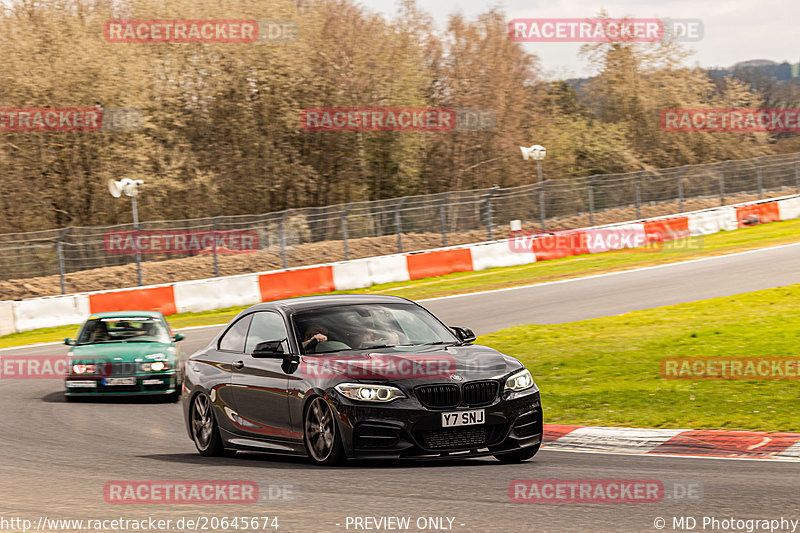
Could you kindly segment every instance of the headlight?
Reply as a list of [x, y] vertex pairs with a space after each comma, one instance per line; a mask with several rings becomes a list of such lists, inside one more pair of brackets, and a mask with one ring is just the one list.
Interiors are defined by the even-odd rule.
[[87, 371], [86, 365], [82, 364], [76, 364], [72, 365], [72, 372], [75, 374], [83, 374]]
[[168, 363], [163, 361], [153, 361], [155, 362], [141, 363], [140, 368], [143, 371], [152, 371], [157, 372], [165, 370], [169, 368]]
[[362, 401], [377, 402], [389, 402], [395, 399], [402, 398], [406, 398], [405, 394], [399, 389], [393, 386], [349, 383], [344, 383], [336, 386], [335, 390], [344, 396], [350, 399]]
[[513, 392], [525, 390], [533, 386], [534, 382], [531, 374], [526, 368], [510, 376], [506, 381], [505, 388], [506, 391], [513, 391]]

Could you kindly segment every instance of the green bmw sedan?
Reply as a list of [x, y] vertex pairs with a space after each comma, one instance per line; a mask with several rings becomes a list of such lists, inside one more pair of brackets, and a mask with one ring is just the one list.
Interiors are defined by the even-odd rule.
[[65, 394], [68, 401], [80, 397], [140, 395], [163, 395], [177, 401], [180, 395], [180, 379], [184, 359], [176, 344], [185, 337], [179, 333], [173, 335], [163, 315], [157, 312], [126, 311], [118, 312], [100, 313], [90, 316], [80, 329], [77, 339], [66, 338], [64, 343], [71, 347], [68, 354], [68, 373], [65, 380]]

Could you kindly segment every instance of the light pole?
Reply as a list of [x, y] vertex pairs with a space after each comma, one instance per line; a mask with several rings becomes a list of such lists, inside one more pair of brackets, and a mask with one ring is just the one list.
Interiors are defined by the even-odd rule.
[[524, 160], [534, 159], [537, 163], [537, 171], [538, 181], [542, 182], [542, 161], [545, 157], [546, 153], [545, 147], [538, 145], [534, 145], [530, 147], [520, 147]]
[[[108, 185], [109, 191], [114, 198], [120, 198], [123, 193], [131, 198], [134, 232], [138, 231], [139, 227], [137, 198], [138, 192], [138, 187], [143, 184], [143, 180], [135, 180], [127, 178], [117, 181], [112, 179], [108, 181]], [[137, 279], [138, 285], [142, 285], [141, 259], [137, 246], [137, 251], [135, 256], [137, 268]]]
[[546, 154], [546, 148], [540, 145], [535, 145], [528, 147], [520, 147], [524, 161], [532, 159], [536, 161], [537, 165], [537, 170], [538, 182], [540, 186], [539, 191], [539, 207], [542, 231], [546, 231], [546, 223], [544, 195], [544, 184], [542, 180], [542, 161]]

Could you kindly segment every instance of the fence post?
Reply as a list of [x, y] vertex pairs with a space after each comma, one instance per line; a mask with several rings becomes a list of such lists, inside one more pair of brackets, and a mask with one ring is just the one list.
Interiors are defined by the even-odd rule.
[[286, 245], [285, 234], [285, 221], [291, 209], [286, 209], [282, 214], [279, 220], [278, 227], [279, 225], [279, 236], [281, 251], [282, 265], [284, 269], [288, 268], [287, 263]]
[[719, 174], [719, 189], [721, 206], [725, 206], [725, 192], [724, 173], [730, 161], [725, 161], [720, 165]]
[[446, 213], [445, 206], [449, 196], [451, 192], [446, 192], [443, 197], [440, 203], [440, 216], [442, 239], [442, 243], [443, 247], [447, 247], [447, 236], [446, 217]]
[[348, 231], [347, 220], [347, 215], [351, 205], [349, 202], [345, 206], [341, 216], [341, 229], [343, 242], [344, 256], [344, 260], [349, 260]]
[[545, 201], [545, 187], [549, 180], [545, 180], [539, 183], [539, 211], [541, 222], [542, 232], [546, 232], [546, 224]]
[[641, 221], [641, 176], [647, 171], [640, 171], [634, 178], [635, 201], [636, 211], [636, 219]]
[[213, 253], [214, 275], [215, 277], [219, 277], [220, 275], [219, 269], [217, 247], [216, 230], [219, 221], [221, 217], [218, 217], [213, 220], [211, 231], [213, 240]]
[[688, 166], [684, 165], [681, 170], [678, 174], [677, 178], [677, 182], [679, 201], [679, 212], [682, 213], [684, 212], [684, 193], [683, 184], [682, 180], [684, 175], [688, 170]]
[[403, 253], [402, 242], [402, 227], [400, 213], [400, 209], [404, 202], [406, 198], [402, 198], [397, 205], [395, 209], [395, 224], [396, 228], [397, 238], [398, 253]]
[[762, 161], [764, 156], [758, 158], [755, 163], [756, 167], [756, 173], [758, 190], [759, 200], [763, 199], [763, 186], [762, 165]]
[[61, 295], [66, 294], [65, 267], [63, 249], [62, 241], [71, 228], [70, 226], [63, 228], [56, 239], [56, 248], [60, 280]]
[[[137, 244], [135, 258], [137, 270], [137, 281], [139, 287], [143, 285], [142, 271], [141, 264], [141, 255], [139, 251], [138, 245]], [[138, 236], [138, 231], [144, 227], [146, 223], [139, 223], [138, 221], [134, 223], [134, 235]], [[135, 201], [135, 196], [131, 199]]]
[[593, 176], [589, 178], [588, 189], [588, 199], [590, 219], [590, 226], [595, 226], [594, 213], [594, 192], [593, 188], [594, 182], [594, 178]]
[[796, 192], [798, 194], [800, 194], [800, 155], [795, 161], [795, 172]]
[[486, 210], [486, 219], [488, 239], [489, 241], [493, 240], [493, 217], [491, 201], [493, 196], [500, 187], [494, 186], [489, 189], [489, 191], [487, 195], [485, 208]]

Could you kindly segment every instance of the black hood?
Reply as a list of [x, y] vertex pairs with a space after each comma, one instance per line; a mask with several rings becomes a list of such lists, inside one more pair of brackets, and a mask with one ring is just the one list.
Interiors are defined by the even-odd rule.
[[371, 351], [308, 355], [302, 357], [297, 372], [301, 378], [316, 381], [371, 381], [408, 382], [413, 384], [457, 381], [461, 382], [501, 378], [524, 366], [517, 360], [488, 347], [477, 345], [429, 347], [399, 348], [389, 348]]

